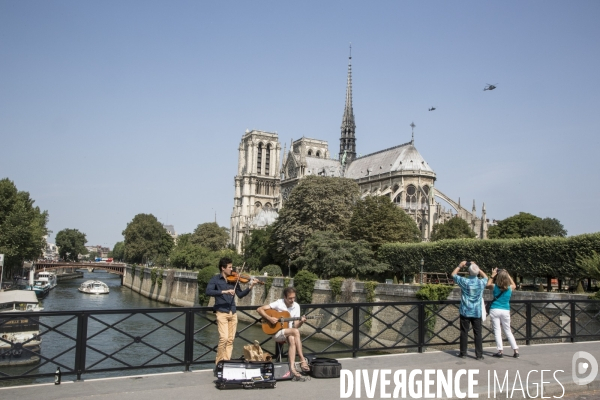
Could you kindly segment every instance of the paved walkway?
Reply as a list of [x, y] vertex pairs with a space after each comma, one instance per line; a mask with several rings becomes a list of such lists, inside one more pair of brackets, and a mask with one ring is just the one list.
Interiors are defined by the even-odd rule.
[[[494, 375], [502, 382], [508, 372], [508, 381], [501, 394], [496, 384], [496, 398], [534, 398], [543, 398], [540, 390], [541, 370], [545, 370], [543, 377], [543, 397], [563, 397], [571, 399], [582, 398], [591, 399], [600, 397], [600, 373], [587, 385], [575, 385], [572, 374], [573, 358], [576, 352], [585, 351], [600, 362], [600, 342], [572, 343], [525, 346], [521, 347], [521, 358], [506, 357], [502, 359], [493, 358], [494, 348], [484, 348], [485, 357], [484, 361], [476, 361], [472, 352], [466, 359], [456, 358], [456, 351], [428, 352], [423, 354], [413, 353], [367, 357], [341, 360], [344, 370], [368, 370], [362, 373], [372, 377], [377, 370], [378, 377], [372, 397], [368, 393], [368, 385], [361, 384], [360, 397], [353, 388], [350, 398], [382, 398], [380, 374], [385, 368], [392, 371], [386, 378], [391, 381], [388, 387], [384, 384], [385, 392], [392, 397], [403, 397], [401, 390], [394, 396], [395, 385], [393, 376], [396, 371], [405, 370], [407, 384], [412, 371], [429, 369], [446, 371], [451, 370], [452, 380], [459, 375], [460, 388], [459, 394], [453, 386], [451, 394], [455, 398], [467, 390], [469, 370], [476, 382], [471, 391], [480, 398], [488, 398], [488, 376], [490, 376], [489, 397], [494, 397], [493, 389]], [[341, 379], [318, 380], [314, 379], [304, 382], [279, 382], [276, 389], [220, 391], [214, 387], [212, 371], [204, 370], [187, 373], [154, 374], [102, 379], [88, 379], [79, 382], [65, 381], [60, 385], [46, 384], [4, 388], [0, 388], [0, 400], [45, 399], [127, 399], [156, 400], [173, 399], [180, 400], [206, 398], [215, 399], [229, 399], [243, 396], [244, 400], [288, 399], [340, 399], [343, 390], [348, 391], [348, 385], [341, 389]], [[436, 392], [436, 375], [434, 371], [430, 391], [437, 398], [448, 398], [443, 390], [440, 397]], [[411, 387], [418, 392], [418, 387], [424, 380], [423, 375], [416, 374], [416, 384]], [[591, 362], [587, 361], [588, 366], [587, 373], [576, 376], [582, 378], [588, 376], [593, 367]], [[407, 392], [405, 398], [418, 398], [418, 394]], [[512, 350], [505, 348], [507, 354], [512, 356]], [[465, 370], [465, 375], [460, 375], [460, 370]]]

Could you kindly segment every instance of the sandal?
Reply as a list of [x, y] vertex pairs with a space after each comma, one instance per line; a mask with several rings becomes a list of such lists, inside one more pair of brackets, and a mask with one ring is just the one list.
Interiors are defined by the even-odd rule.
[[305, 357], [301, 363], [300, 361], [300, 367], [303, 373], [304, 372], [310, 372], [310, 367], [306, 358]]
[[291, 370], [292, 378], [291, 380], [294, 381], [303, 382], [306, 380], [304, 376], [298, 372], [294, 370]]

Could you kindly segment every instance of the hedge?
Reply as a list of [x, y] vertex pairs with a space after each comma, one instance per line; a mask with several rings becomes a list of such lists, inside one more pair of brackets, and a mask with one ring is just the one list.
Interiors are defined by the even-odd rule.
[[410, 274], [414, 274], [420, 272], [420, 259], [424, 260], [423, 272], [444, 272], [449, 273], [463, 260], [474, 261], [485, 271], [490, 272], [493, 267], [505, 268], [513, 275], [530, 276], [544, 276], [582, 278], [582, 272], [576, 262], [577, 256], [587, 257], [591, 256], [593, 251], [600, 252], [600, 233], [594, 233], [575, 236], [566, 238], [556, 237], [536, 237], [520, 239], [503, 239], [485, 240], [463, 239], [447, 240], [425, 243], [392, 243], [383, 245], [378, 252], [380, 261], [387, 263], [397, 272], [403, 271]]

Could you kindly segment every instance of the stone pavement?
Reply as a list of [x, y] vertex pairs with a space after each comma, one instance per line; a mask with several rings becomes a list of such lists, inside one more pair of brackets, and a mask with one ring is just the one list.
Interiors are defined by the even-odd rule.
[[[374, 393], [369, 393], [370, 382], [361, 383], [359, 397], [354, 387], [348, 398], [382, 398], [387, 394], [393, 398], [402, 397], [402, 390], [395, 394], [394, 373], [400, 379], [402, 370], [406, 370], [406, 385], [417, 392], [406, 392], [405, 398], [418, 398], [419, 386], [424, 397], [425, 393], [422, 385], [426, 378], [414, 370], [439, 370], [446, 374], [451, 370], [453, 383], [458, 374], [460, 390], [451, 389], [451, 397], [468, 396], [467, 389], [469, 372], [477, 382], [472, 389], [473, 395], [482, 398], [493, 398], [494, 376], [498, 377], [499, 382], [496, 386], [496, 398], [542, 398], [540, 387], [543, 379], [543, 398], [594, 399], [600, 397], [600, 373], [587, 385], [575, 385], [572, 374], [573, 357], [576, 352], [584, 351], [592, 355], [596, 362], [600, 361], [600, 342], [581, 342], [524, 346], [520, 348], [521, 358], [506, 357], [502, 359], [492, 358], [495, 348], [484, 348], [485, 358], [482, 362], [475, 360], [472, 351], [466, 359], [456, 358], [457, 350], [399, 354], [345, 359], [341, 360], [343, 369], [351, 371], [353, 375], [355, 370], [368, 370], [361, 373], [371, 377], [377, 370], [378, 376]], [[0, 388], [0, 400], [25, 399], [51, 400], [56, 399], [138, 399], [142, 400], [169, 399], [183, 400], [203, 398], [218, 399], [242, 398], [246, 400], [285, 399], [340, 399], [342, 391], [348, 391], [348, 385], [341, 389], [341, 379], [314, 379], [304, 382], [279, 381], [275, 389], [251, 390], [232, 390], [220, 391], [214, 387], [212, 371], [200, 370], [196, 372], [140, 375], [116, 378], [96, 379], [89, 378], [81, 382], [65, 381], [60, 385], [46, 384]], [[449, 398], [443, 389], [438, 397], [436, 390], [436, 373], [427, 378], [432, 380], [430, 391], [435, 398]], [[381, 386], [380, 373], [387, 368], [391, 374], [383, 376], [391, 382], [387, 387], [384, 381], [384, 393], [380, 392]], [[594, 363], [587, 360], [582, 360], [587, 362], [588, 368], [584, 374], [577, 373], [576, 377], [584, 378], [590, 375]], [[508, 372], [508, 380], [500, 394], [499, 390]], [[415, 384], [409, 385], [411, 370], [415, 377]], [[513, 351], [505, 347], [506, 354], [511, 356]], [[545, 371], [542, 379], [541, 370]]]

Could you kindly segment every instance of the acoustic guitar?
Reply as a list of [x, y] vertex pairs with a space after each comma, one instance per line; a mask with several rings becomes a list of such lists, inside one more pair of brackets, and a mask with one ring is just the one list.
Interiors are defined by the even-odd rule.
[[[299, 320], [303, 317], [291, 317], [289, 311], [277, 311], [273, 309], [268, 309], [264, 311], [269, 316], [278, 318], [278, 322], [275, 324], [270, 323], [268, 320], [262, 319], [262, 328], [264, 333], [268, 335], [272, 335], [276, 334], [279, 330], [289, 328], [289, 322]], [[306, 316], [306, 319], [310, 319], [321, 318], [322, 316], [321, 314], [317, 315]]]

